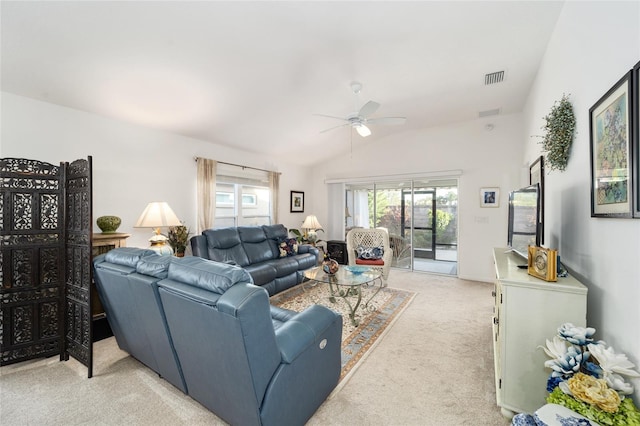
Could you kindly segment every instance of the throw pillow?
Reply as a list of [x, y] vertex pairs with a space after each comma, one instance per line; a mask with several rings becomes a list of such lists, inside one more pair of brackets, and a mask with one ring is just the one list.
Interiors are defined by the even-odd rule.
[[296, 255], [298, 252], [298, 246], [296, 238], [288, 238], [280, 243], [279, 248], [280, 256], [281, 258]]
[[359, 246], [356, 248], [358, 259], [373, 260], [382, 259], [384, 254], [384, 249], [382, 246], [376, 247], [369, 247]]

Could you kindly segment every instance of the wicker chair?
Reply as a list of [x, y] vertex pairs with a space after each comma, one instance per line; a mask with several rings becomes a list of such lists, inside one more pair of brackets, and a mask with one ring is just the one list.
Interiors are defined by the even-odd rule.
[[[347, 232], [346, 241], [349, 265], [363, 264], [381, 271], [383, 280], [386, 284], [392, 262], [393, 254], [389, 241], [389, 235], [387, 230], [383, 228], [368, 229], [364, 228], [355, 228]], [[376, 265], [358, 258], [357, 251], [357, 247], [383, 247], [384, 252], [382, 259], [382, 264]]]

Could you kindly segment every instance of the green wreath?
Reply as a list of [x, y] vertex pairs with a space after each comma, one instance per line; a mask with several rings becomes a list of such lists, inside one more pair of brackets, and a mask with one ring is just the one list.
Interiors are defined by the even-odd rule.
[[567, 95], [563, 95], [561, 100], [555, 102], [549, 114], [543, 118], [547, 122], [542, 128], [545, 132], [541, 142], [545, 156], [545, 162], [550, 170], [565, 171], [569, 158], [571, 145], [574, 137], [576, 121], [572, 105], [569, 101]]

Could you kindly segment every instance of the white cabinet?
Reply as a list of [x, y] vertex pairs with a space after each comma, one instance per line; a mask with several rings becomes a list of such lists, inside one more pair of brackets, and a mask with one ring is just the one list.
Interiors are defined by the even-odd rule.
[[545, 345], [546, 339], [552, 339], [560, 325], [566, 322], [570, 322], [578, 326], [586, 326], [587, 288], [573, 277], [559, 277], [557, 282], [547, 282], [529, 275], [526, 268], [521, 270], [518, 265], [525, 264], [527, 260], [504, 248], [494, 248], [494, 259], [496, 275], [494, 296], [495, 300], [493, 323], [494, 360], [497, 404], [505, 416], [510, 417], [519, 412], [533, 412], [546, 403], [546, 382], [551, 370], [544, 368], [544, 363], [548, 358], [541, 347]]

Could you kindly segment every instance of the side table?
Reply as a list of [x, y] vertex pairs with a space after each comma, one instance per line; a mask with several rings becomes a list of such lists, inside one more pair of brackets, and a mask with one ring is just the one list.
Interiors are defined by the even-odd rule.
[[[93, 340], [97, 341], [113, 335], [108, 323], [105, 313], [97, 292], [94, 281], [91, 284], [92, 287], [91, 292], [92, 296], [91, 305], [91, 311], [94, 329], [93, 334]], [[94, 233], [92, 237], [92, 256], [94, 257], [107, 252], [115, 248], [126, 246], [126, 239], [130, 237], [130, 234], [124, 233]]]

